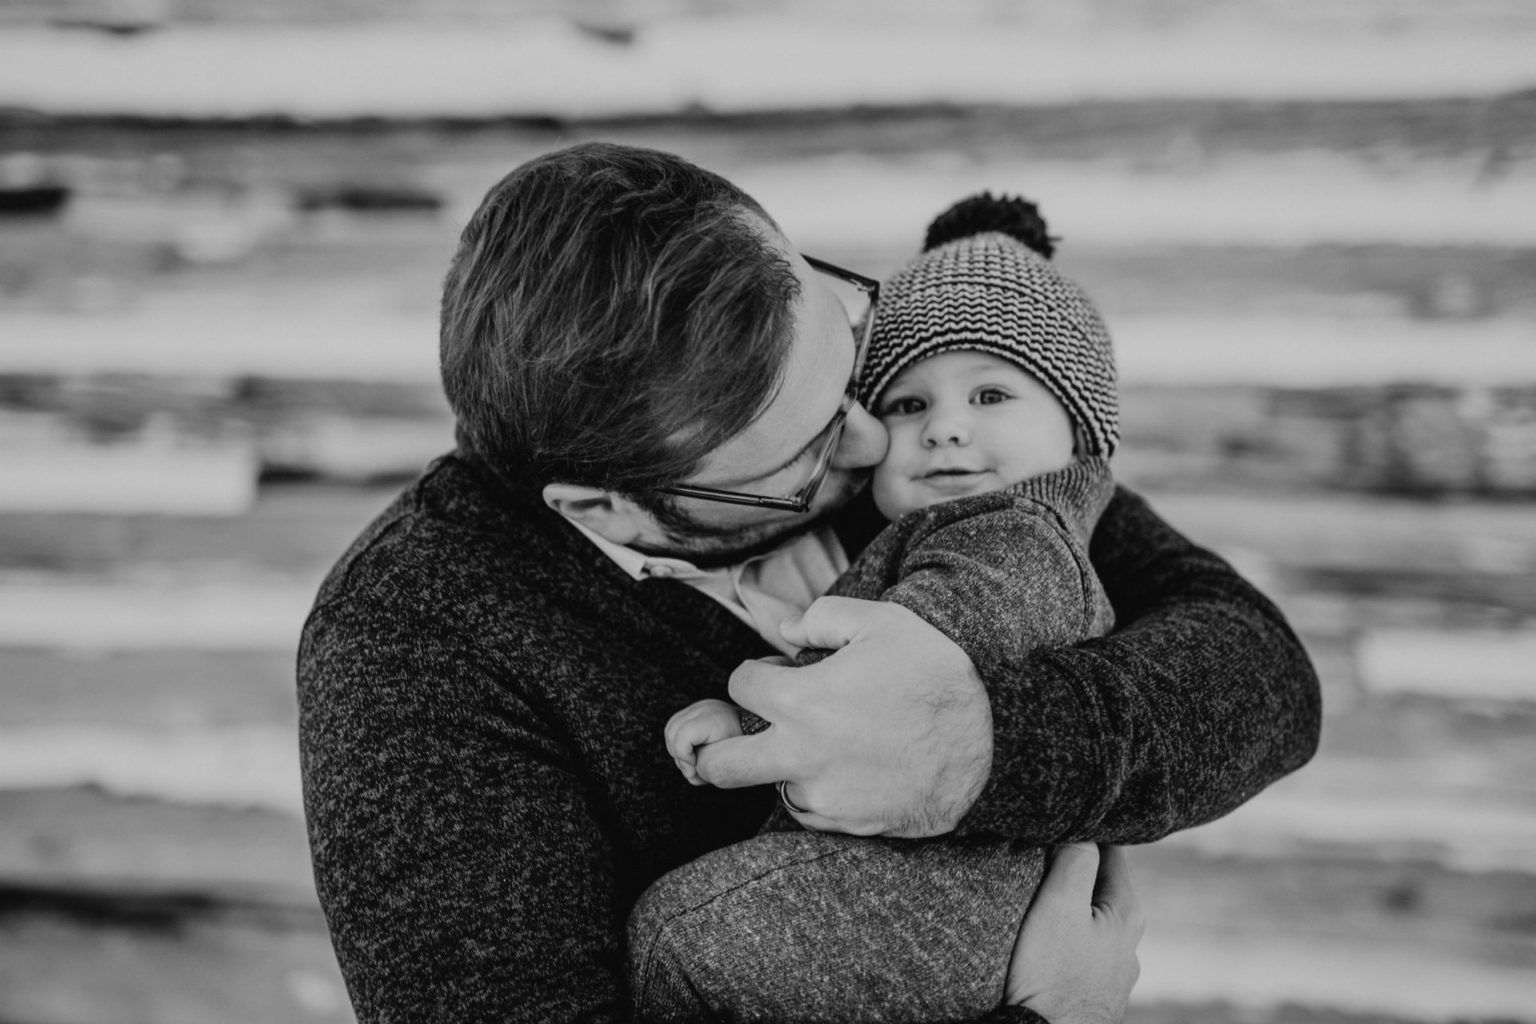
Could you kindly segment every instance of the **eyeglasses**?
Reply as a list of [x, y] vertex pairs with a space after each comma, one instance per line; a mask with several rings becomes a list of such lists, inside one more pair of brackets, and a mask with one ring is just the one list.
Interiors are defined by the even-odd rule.
[[792, 495], [774, 496], [694, 485], [680, 484], [659, 487], [656, 491], [678, 496], [799, 513], [807, 512], [817, 492], [827, 476], [850, 410], [856, 401], [858, 382], [869, 347], [879, 286], [878, 281], [805, 255], [806, 262], [814, 269], [852, 288], [856, 297], [864, 299], [864, 308], [861, 313], [855, 304], [845, 301], [857, 330], [853, 370], [838, 409], [818, 442], [812, 442], [818, 453], [809, 478]]

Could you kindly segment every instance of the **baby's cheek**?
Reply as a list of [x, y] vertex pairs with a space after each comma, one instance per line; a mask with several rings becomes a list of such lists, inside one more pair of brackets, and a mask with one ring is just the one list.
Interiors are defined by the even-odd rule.
[[905, 493], [904, 480], [894, 471], [889, 453], [886, 459], [875, 467], [871, 480], [871, 492], [877, 508], [886, 519], [894, 521], [910, 509], [911, 496]]

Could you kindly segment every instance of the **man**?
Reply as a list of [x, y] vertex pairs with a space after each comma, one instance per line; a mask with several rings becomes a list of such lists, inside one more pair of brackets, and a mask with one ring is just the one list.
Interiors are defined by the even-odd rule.
[[[466, 228], [443, 290], [441, 349], [444, 386], [458, 419], [459, 450], [437, 462], [362, 534], [322, 587], [299, 649], [301, 749], [316, 884], [360, 1021], [628, 1020], [623, 922], [638, 895], [665, 871], [755, 832], [780, 795], [811, 828], [893, 836], [996, 833], [1041, 843], [1145, 841], [1222, 814], [1312, 755], [1319, 721], [1316, 677], [1278, 611], [1218, 559], [1183, 540], [1132, 495], [1120, 493], [1101, 521], [1091, 552], [1123, 628], [1078, 648], [1038, 652], [1012, 678], [980, 680], [960, 649], [899, 605], [813, 598], [881, 524], [859, 488], [886, 444], [881, 426], [851, 399], [861, 345], [828, 281], [846, 273], [801, 257], [760, 206], [725, 180], [663, 153], [590, 143], [523, 164], [492, 189]], [[1065, 847], [1015, 945], [1002, 1020], [1118, 1020], [1134, 976], [1139, 920], [1119, 852]], [[686, 786], [675, 772], [661, 735], [674, 710], [724, 692], [770, 724], [729, 758], [701, 759], [699, 772], [722, 788]], [[836, 651], [818, 665], [794, 670], [769, 660], [777, 639]]]

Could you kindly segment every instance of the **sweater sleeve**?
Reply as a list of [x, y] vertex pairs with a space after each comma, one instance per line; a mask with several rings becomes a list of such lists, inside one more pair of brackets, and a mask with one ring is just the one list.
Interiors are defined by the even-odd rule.
[[1057, 518], [1039, 506], [1016, 502], [983, 514], [939, 521], [932, 529], [913, 537], [901, 559], [898, 582], [879, 595], [919, 614], [964, 649], [984, 679], [995, 679], [1016, 667], [1028, 653], [1041, 646], [1062, 646], [1105, 632], [1111, 618], [1106, 599], [1084, 549]]
[[1026, 658], [1011, 679], [990, 681], [995, 733], [994, 765], [988, 783], [959, 828], [960, 833], [1001, 833], [1044, 844], [1082, 839], [1142, 843], [1225, 815], [1272, 782], [1307, 762], [1317, 749], [1322, 706], [1318, 681], [1308, 657], [1279, 610], [1217, 555], [1196, 546], [1163, 522], [1142, 499], [1121, 488], [1099, 522], [1090, 551], [1121, 626], [1112, 634], [1071, 647], [1039, 650]]

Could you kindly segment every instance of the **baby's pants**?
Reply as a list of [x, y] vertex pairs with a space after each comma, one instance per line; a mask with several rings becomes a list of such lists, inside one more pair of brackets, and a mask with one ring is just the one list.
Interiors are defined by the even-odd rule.
[[1043, 872], [1043, 849], [1004, 841], [871, 839], [801, 831], [767, 833], [707, 855], [662, 877], [640, 898], [629, 920], [630, 979], [637, 1013], [642, 1020], [689, 1021], [926, 1022], [979, 1016], [1001, 1004], [1011, 948]]

